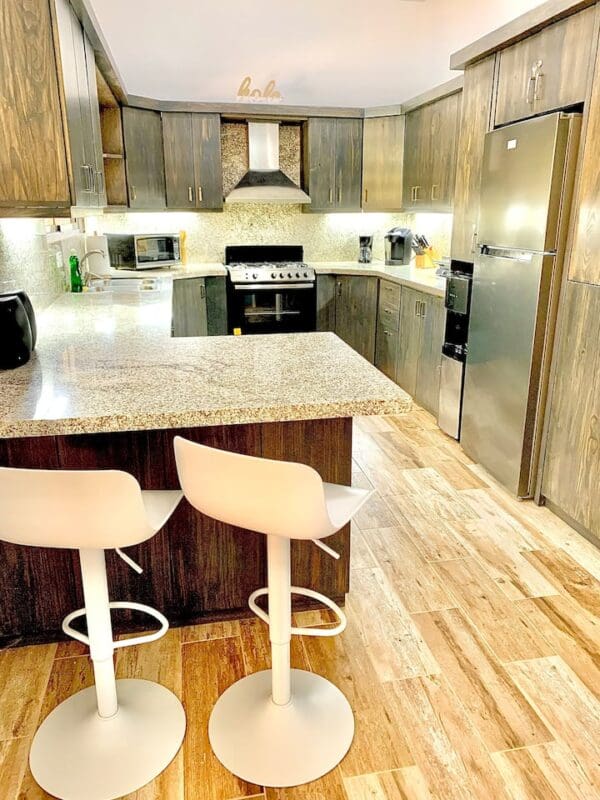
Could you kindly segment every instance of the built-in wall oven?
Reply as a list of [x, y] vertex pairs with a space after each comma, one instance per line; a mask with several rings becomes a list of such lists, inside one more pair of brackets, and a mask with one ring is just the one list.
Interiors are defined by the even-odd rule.
[[287, 245], [278, 246], [260, 245], [256, 246], [227, 246], [225, 254], [225, 262], [228, 269], [227, 292], [229, 333], [254, 334], [305, 332], [316, 330], [316, 283], [314, 270], [303, 263], [303, 246]]
[[473, 268], [473, 264], [454, 260], [451, 264], [451, 273], [447, 279], [445, 302], [446, 312], [445, 333], [442, 351], [438, 421], [440, 428], [455, 439], [460, 439], [465, 368], [468, 346], [468, 337]]

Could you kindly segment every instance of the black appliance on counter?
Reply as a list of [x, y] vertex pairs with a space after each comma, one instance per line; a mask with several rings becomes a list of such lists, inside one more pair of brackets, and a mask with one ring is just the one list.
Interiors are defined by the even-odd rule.
[[450, 270], [450, 274], [447, 279], [445, 300], [446, 316], [445, 334], [442, 350], [438, 420], [440, 428], [455, 439], [460, 438], [465, 366], [468, 347], [468, 335], [471, 299], [473, 268], [472, 263], [452, 260]]
[[227, 286], [228, 328], [229, 333], [255, 334], [305, 332], [314, 331], [316, 327], [316, 280], [314, 270], [303, 262], [303, 247], [294, 245], [257, 245], [253, 246], [227, 246], [225, 252], [225, 263], [228, 269]]
[[19, 290], [0, 293], [0, 369], [12, 369], [27, 363], [35, 347], [37, 338], [37, 329], [35, 315], [30, 299], [26, 292]]
[[412, 257], [412, 242], [413, 236], [410, 229], [397, 227], [390, 230], [385, 236], [385, 265], [409, 265]]

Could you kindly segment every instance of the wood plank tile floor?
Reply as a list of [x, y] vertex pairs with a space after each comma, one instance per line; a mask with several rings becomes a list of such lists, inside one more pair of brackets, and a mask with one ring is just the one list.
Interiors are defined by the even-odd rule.
[[[467, 458], [458, 445], [439, 431], [432, 417], [420, 409], [403, 418], [362, 418], [355, 423], [354, 483], [377, 490], [354, 524], [351, 591], [347, 599], [348, 629], [336, 639], [293, 639], [293, 666], [315, 670], [336, 682], [349, 698], [356, 714], [356, 736], [350, 752], [338, 768], [314, 784], [287, 790], [266, 789], [240, 781], [220, 766], [208, 745], [207, 720], [214, 701], [235, 679], [269, 666], [267, 630], [259, 620], [244, 620], [171, 630], [162, 641], [117, 653], [117, 674], [159, 680], [182, 697], [188, 716], [188, 735], [177, 760], [153, 783], [128, 798], [134, 800], [452, 800], [600, 800], [600, 552], [544, 508], [514, 500]], [[35, 785], [27, 765], [29, 743], [41, 719], [61, 700], [92, 682], [90, 662], [76, 643], [25, 648], [0, 652], [0, 799], [38, 800], [48, 796]], [[300, 612], [297, 622], [306, 626], [330, 623], [328, 612]]]

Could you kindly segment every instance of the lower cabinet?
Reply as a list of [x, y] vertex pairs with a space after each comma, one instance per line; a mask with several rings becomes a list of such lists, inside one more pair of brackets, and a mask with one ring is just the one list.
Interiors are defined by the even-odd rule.
[[377, 279], [365, 276], [337, 276], [336, 280], [335, 319], [335, 333], [349, 345], [370, 362], [374, 364], [375, 354], [378, 285]]
[[415, 398], [418, 404], [432, 413], [436, 418], [438, 413], [442, 347], [445, 330], [445, 309], [443, 299], [432, 296], [423, 295], [421, 315], [421, 333]]
[[173, 280], [172, 305], [172, 317], [171, 334], [175, 337], [186, 337], [216, 335], [226, 335], [228, 331], [227, 318], [226, 279], [220, 276], [200, 277], [181, 278]]

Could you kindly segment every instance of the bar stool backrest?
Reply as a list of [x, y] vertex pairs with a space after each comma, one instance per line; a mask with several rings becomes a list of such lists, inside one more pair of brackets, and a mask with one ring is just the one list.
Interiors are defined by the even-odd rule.
[[177, 436], [174, 443], [179, 480], [187, 499], [198, 511], [225, 523], [269, 535], [275, 535], [291, 539], [315, 539], [331, 535], [335, 530], [328, 516], [322, 480], [314, 469], [306, 465], [255, 457], [217, 449], [189, 441]]
[[0, 467], [0, 539], [20, 545], [78, 549], [83, 548], [109, 549], [129, 546], [146, 540], [156, 533], [147, 517], [139, 484], [135, 478], [126, 472], [114, 470], [96, 470], [84, 471], [21, 469]]

